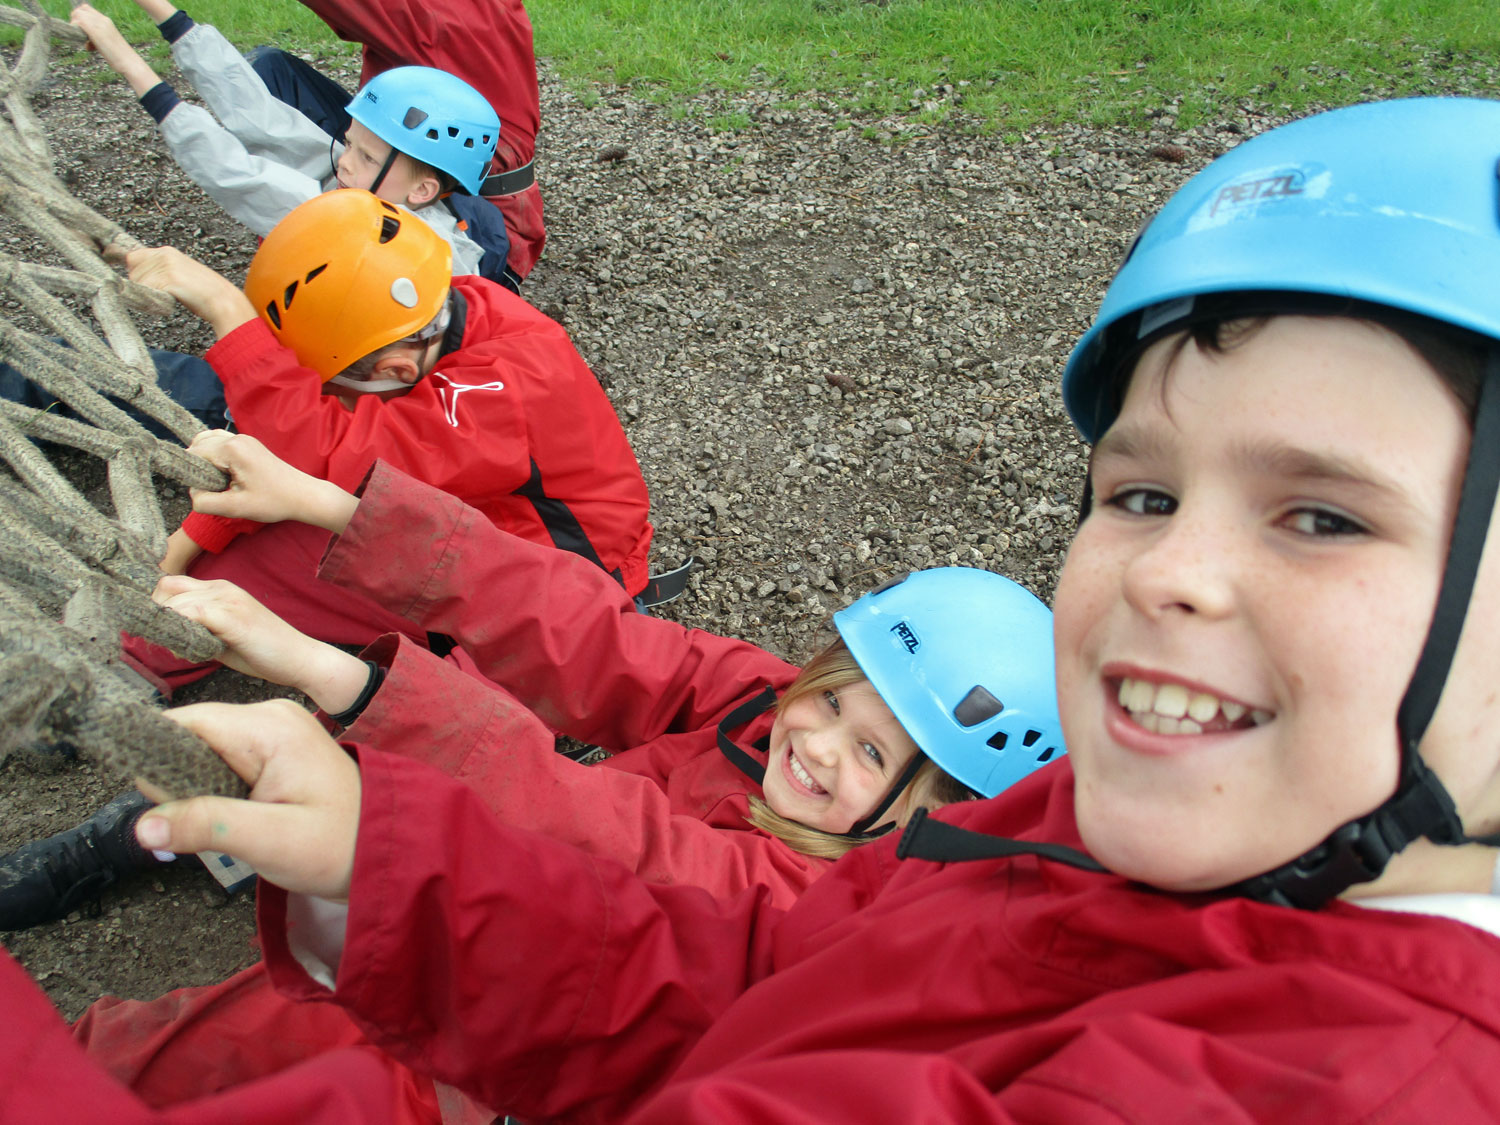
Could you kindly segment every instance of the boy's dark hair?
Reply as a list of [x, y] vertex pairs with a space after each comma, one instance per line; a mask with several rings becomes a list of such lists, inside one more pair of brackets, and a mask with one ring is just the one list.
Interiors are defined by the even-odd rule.
[[1124, 354], [1109, 379], [1107, 417], [1117, 417], [1139, 357], [1150, 344], [1174, 332], [1179, 333], [1166, 360], [1169, 370], [1190, 339], [1201, 351], [1215, 355], [1228, 351], [1254, 336], [1274, 316], [1339, 317], [1374, 322], [1395, 333], [1433, 369], [1464, 409], [1472, 427], [1487, 356], [1493, 343], [1485, 336], [1419, 314], [1358, 300], [1295, 294], [1226, 294], [1200, 300], [1201, 312], [1188, 322], [1172, 325], [1141, 340], [1137, 346]]

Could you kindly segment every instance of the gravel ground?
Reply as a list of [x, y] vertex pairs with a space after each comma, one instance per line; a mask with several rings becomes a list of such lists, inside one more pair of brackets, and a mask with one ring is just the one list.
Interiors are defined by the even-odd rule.
[[[688, 595], [664, 612], [683, 623], [741, 635], [794, 659], [809, 654], [827, 633], [829, 613], [887, 577], [912, 568], [955, 563], [995, 568], [1049, 598], [1074, 521], [1086, 451], [1071, 433], [1057, 389], [1061, 366], [1137, 227], [1189, 174], [1226, 148], [1280, 120], [1275, 107], [1226, 106], [1220, 119], [1182, 133], [1168, 110], [1143, 132], [1068, 126], [1006, 142], [966, 130], [962, 119], [909, 136], [898, 121], [849, 120], [826, 100], [790, 112], [769, 91], [663, 107], [608, 89], [582, 100], [544, 70], [541, 169], [551, 242], [524, 295], [566, 326], [615, 402], [652, 490], [658, 570], [695, 554], [705, 563]], [[101, 911], [5, 938], [70, 1018], [102, 993], [148, 998], [176, 985], [211, 982], [254, 959], [249, 896], [227, 901], [201, 867], [187, 860], [107, 896]], [[95, 65], [60, 67], [38, 101], [63, 174], [79, 196], [148, 242], [172, 242], [239, 278], [254, 242], [177, 172], [145, 118], [118, 83], [99, 84]], [[16, 756], [0, 765], [0, 850], [73, 824], [123, 787], [123, 780], [84, 763], [59, 765]], [[143, 326], [150, 343], [200, 351], [209, 341], [188, 317]], [[254, 682], [223, 672], [193, 690], [193, 698], [250, 699], [263, 694]], [[1446, 71], [1449, 91], [1496, 93], [1494, 74]], [[714, 114], [743, 115], [747, 128], [714, 134], [701, 124]], [[963, 90], [939, 88], [922, 98], [961, 101]]]

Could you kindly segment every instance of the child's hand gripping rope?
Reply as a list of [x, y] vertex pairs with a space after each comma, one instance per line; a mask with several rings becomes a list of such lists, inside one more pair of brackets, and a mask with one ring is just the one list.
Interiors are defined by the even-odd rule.
[[359, 500], [336, 485], [305, 473], [280, 460], [254, 437], [220, 430], [203, 432], [194, 438], [188, 449], [228, 473], [231, 481], [223, 492], [190, 489], [195, 511], [270, 523], [293, 520], [342, 534], [357, 506]]
[[207, 628], [225, 646], [218, 659], [235, 670], [302, 691], [327, 712], [338, 713], [357, 700], [368, 679], [368, 667], [360, 658], [301, 633], [234, 584], [223, 580], [206, 581], [175, 575], [160, 579], [153, 594], [154, 601]]
[[[360, 814], [361, 784], [357, 764], [325, 733], [315, 718], [291, 701], [275, 700], [249, 705], [197, 704], [166, 712], [171, 718], [206, 741], [250, 787], [248, 800], [207, 796], [163, 803], [141, 818], [136, 835], [144, 847], [187, 853], [209, 850], [230, 853], [254, 867], [261, 876], [290, 891], [336, 900], [347, 900]], [[165, 796], [142, 785], [149, 798]]]

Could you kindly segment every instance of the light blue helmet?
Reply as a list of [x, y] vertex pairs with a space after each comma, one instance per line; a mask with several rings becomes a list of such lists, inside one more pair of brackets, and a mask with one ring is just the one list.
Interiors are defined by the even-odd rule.
[[1051, 611], [1035, 596], [1003, 576], [975, 568], [946, 567], [914, 572], [865, 595], [833, 616], [837, 630], [866, 677], [920, 748], [945, 771], [983, 796], [990, 797], [1065, 752], [1055, 694]]
[[[1206, 294], [1272, 292], [1351, 298], [1411, 312], [1500, 338], [1500, 210], [1497, 206], [1497, 163], [1500, 159], [1500, 102], [1465, 98], [1422, 98], [1380, 102], [1331, 111], [1285, 125], [1239, 145], [1190, 179], [1143, 230], [1107, 292], [1094, 324], [1077, 345], [1063, 375], [1063, 396], [1070, 416], [1086, 441], [1096, 441], [1118, 412], [1108, 385], [1119, 364], [1149, 336], [1189, 319]], [[1251, 301], [1244, 313], [1266, 312]]]
[[425, 66], [402, 66], [377, 74], [358, 92], [347, 108], [350, 116], [396, 150], [451, 175], [464, 192], [476, 195], [488, 172], [500, 134], [501, 120], [485, 98], [465, 81], [445, 71]]

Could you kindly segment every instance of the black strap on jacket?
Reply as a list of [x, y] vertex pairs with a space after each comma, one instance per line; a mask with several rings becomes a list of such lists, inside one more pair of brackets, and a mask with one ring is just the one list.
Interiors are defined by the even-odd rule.
[[493, 199], [517, 194], [529, 188], [535, 181], [534, 159], [519, 167], [486, 177], [482, 182], [478, 194], [483, 197]]
[[912, 815], [897, 846], [897, 859], [921, 859], [939, 862], [961, 862], [1032, 855], [1087, 871], [1107, 873], [1108, 869], [1086, 854], [1067, 846], [1043, 842], [1022, 841], [988, 835], [964, 829], [930, 818], [926, 807], [919, 807]]
[[776, 702], [776, 691], [768, 684], [760, 693], [731, 710], [719, 723], [717, 729], [717, 741], [719, 749], [732, 764], [759, 786], [764, 786], [765, 767], [728, 736], [728, 731], [745, 725], [771, 708]]

